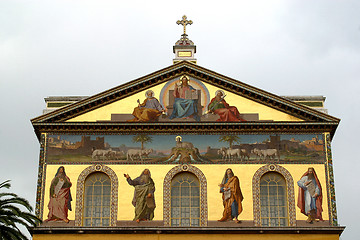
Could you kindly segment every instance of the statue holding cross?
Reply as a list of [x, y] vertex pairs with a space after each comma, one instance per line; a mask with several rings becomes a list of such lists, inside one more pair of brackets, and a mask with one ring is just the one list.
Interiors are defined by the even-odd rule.
[[191, 25], [193, 23], [192, 20], [187, 20], [187, 18], [185, 14], [182, 18], [182, 20], [178, 20], [176, 23], [179, 25], [183, 25], [183, 29], [184, 33], [182, 34], [186, 35], [186, 25]]

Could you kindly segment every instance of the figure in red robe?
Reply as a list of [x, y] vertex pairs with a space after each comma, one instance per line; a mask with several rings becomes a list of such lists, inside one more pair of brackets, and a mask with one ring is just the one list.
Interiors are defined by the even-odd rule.
[[300, 209], [302, 214], [308, 216], [307, 223], [313, 223], [313, 221], [317, 219], [323, 222], [322, 215], [322, 190], [321, 185], [314, 169], [315, 168], [308, 168], [308, 171], [304, 173], [301, 179], [297, 183], [299, 187], [298, 199], [298, 203], [297, 205]]
[[223, 91], [222, 90], [218, 90], [217, 92], [216, 90], [216, 95], [211, 101], [208, 107], [209, 112], [212, 112], [216, 114], [220, 117], [217, 121], [226, 122], [238, 122], [247, 121], [240, 117], [240, 114], [238, 110], [235, 106], [229, 106], [229, 104], [224, 100], [225, 95]]
[[68, 210], [72, 211], [71, 210], [71, 203], [72, 199], [71, 197], [70, 188], [72, 184], [68, 176], [66, 176], [65, 170], [63, 166], [59, 167], [55, 176], [51, 183], [50, 190], [50, 200], [48, 205], [49, 211], [48, 217], [47, 221], [52, 221], [61, 220], [67, 223], [69, 222], [68, 215]]

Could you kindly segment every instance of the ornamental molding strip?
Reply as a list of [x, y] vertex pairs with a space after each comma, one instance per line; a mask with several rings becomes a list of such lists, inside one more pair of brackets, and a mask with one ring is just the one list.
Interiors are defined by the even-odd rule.
[[286, 182], [288, 202], [289, 226], [294, 227], [296, 226], [296, 216], [295, 201], [294, 182], [290, 172], [283, 167], [276, 164], [267, 164], [256, 171], [253, 177], [252, 183], [253, 193], [253, 205], [254, 225], [260, 228], [261, 224], [261, 218], [260, 195], [260, 180], [263, 175], [268, 172], [276, 172], [281, 174], [285, 178]]
[[116, 226], [117, 217], [118, 195], [118, 179], [116, 173], [110, 168], [104, 165], [100, 164], [96, 164], [86, 168], [81, 173], [78, 178], [77, 182], [76, 201], [75, 222], [75, 226], [82, 226], [83, 209], [84, 195], [85, 191], [84, 190], [84, 186], [86, 178], [91, 174], [96, 172], [100, 172], [104, 173], [109, 177], [111, 181], [111, 185], [110, 214], [110, 226], [112, 227]]
[[318, 111], [265, 91], [234, 79], [228, 77], [187, 61], [180, 62], [129, 82], [100, 93], [38, 117], [31, 120], [32, 124], [38, 123], [64, 122], [67, 120], [111, 103], [127, 97], [160, 84], [181, 76], [185, 74], [189, 76], [210, 84], [251, 100], [281, 111], [309, 122], [334, 122], [338, 124], [340, 120], [327, 114]]
[[163, 216], [164, 226], [170, 226], [171, 206], [171, 182], [174, 176], [179, 173], [184, 172], [189, 172], [194, 174], [198, 179], [200, 183], [200, 227], [207, 226], [208, 222], [207, 221], [208, 217], [207, 194], [207, 181], [205, 176], [200, 169], [192, 165], [184, 164], [175, 167], [170, 170], [166, 175], [164, 180], [163, 189], [163, 196], [164, 194], [163, 203]]

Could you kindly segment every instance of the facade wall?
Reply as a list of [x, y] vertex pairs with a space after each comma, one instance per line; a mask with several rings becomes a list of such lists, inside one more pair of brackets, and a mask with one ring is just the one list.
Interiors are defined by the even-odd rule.
[[[278, 141], [286, 137], [290, 139], [290, 147], [294, 142], [299, 146], [298, 142], [295, 138], [299, 136], [310, 146], [314, 145], [314, 141], [320, 142], [319, 146], [322, 146], [322, 158], [319, 153], [311, 160], [302, 159], [294, 162], [284, 160], [280, 155], [280, 162], [275, 159], [254, 160], [255, 156], [252, 154], [249, 160], [222, 160], [221, 156], [209, 163], [173, 163], [161, 164], [161, 162], [147, 163], [151, 157], [147, 159], [133, 163], [129, 160], [120, 160], [108, 161], [108, 159], [102, 158], [95, 160], [85, 160], [82, 162], [75, 161], [72, 155], [68, 151], [68, 147], [64, 146], [63, 153], [49, 150], [54, 143], [53, 138], [60, 139], [56, 134], [46, 134], [44, 153], [41, 160], [44, 164], [40, 164], [43, 170], [42, 186], [38, 197], [37, 212], [44, 220], [47, 219], [48, 211], [49, 196], [51, 182], [60, 166], [64, 166], [67, 175], [70, 179], [72, 183], [71, 192], [73, 201], [72, 204], [73, 211], [69, 211], [69, 220], [75, 220], [75, 215], [79, 191], [78, 180], [82, 172], [90, 166], [99, 165], [105, 166], [111, 169], [116, 175], [118, 182], [117, 188], [118, 192], [117, 221], [132, 221], [134, 214], [134, 208], [131, 204], [134, 192], [134, 188], [127, 183], [123, 174], [129, 174], [133, 179], [141, 174], [144, 169], [149, 169], [156, 187], [155, 200], [157, 206], [154, 212], [155, 216], [153, 220], [162, 221], [164, 213], [164, 179], [168, 172], [175, 167], [183, 164], [187, 164], [196, 167], [206, 178], [207, 221], [215, 221], [221, 218], [223, 210], [222, 199], [218, 185], [220, 184], [226, 169], [231, 168], [240, 181], [240, 185], [244, 198], [243, 203], [243, 211], [239, 217], [241, 220], [254, 221], [254, 194], [253, 196], [254, 185], [253, 178], [257, 171], [263, 167], [272, 164], [286, 169], [293, 181], [294, 195], [288, 195], [288, 201], [292, 200], [295, 202], [296, 220], [300, 220], [304, 221], [308, 218], [301, 213], [299, 208], [296, 207], [299, 188], [296, 183], [308, 169], [310, 166], [314, 168], [321, 184], [322, 188], [323, 201], [322, 203], [323, 211], [322, 216], [325, 221], [331, 220], [333, 213], [328, 207], [331, 196], [327, 195], [331, 192], [331, 186], [328, 184], [330, 175], [328, 171], [328, 163], [331, 158], [329, 144], [326, 144], [327, 134], [320, 134], [320, 139], [311, 135], [308, 136], [292, 134], [294, 138], [290, 138], [287, 134], [274, 137], [269, 136], [269, 140], [273, 141]], [[238, 135], [242, 140], [243, 144], [237, 144], [242, 148], [250, 147], [246, 140], [246, 135]], [[77, 156], [80, 160], [87, 154], [89, 159], [91, 156], [80, 149]], [[105, 137], [105, 143], [108, 138], [121, 137], [121, 135], [100, 135]], [[314, 157], [315, 150], [310, 148], [311, 152], [305, 154]], [[90, 139], [104, 139], [98, 135], [93, 135]], [[280, 153], [289, 151], [288, 148], [283, 147]], [[185, 138], [191, 139], [191, 135], [181, 135]], [[67, 140], [76, 135], [61, 135], [68, 136]], [[275, 146], [274, 142], [267, 144], [271, 147]], [[292, 149], [294, 153], [298, 154], [296, 149]], [[54, 158], [55, 155], [62, 158], [60, 159]], [[277, 144], [280, 149], [282, 144]], [[85, 138], [80, 134], [81, 139]], [[76, 145], [77, 141], [72, 141]], [[196, 141], [192, 142], [196, 145]], [[258, 163], [251, 163], [258, 161]]]
[[[266, 164], [223, 164], [219, 165], [193, 164], [205, 175], [207, 182], [208, 221], [215, 221], [221, 218], [223, 210], [221, 194], [219, 192], [219, 185], [227, 168], [231, 168], [240, 181], [241, 190], [244, 196], [243, 205], [243, 211], [239, 217], [243, 220], [253, 220], [253, 193], [252, 180], [254, 175], [257, 170]], [[134, 208], [131, 204], [134, 192], [134, 188], [128, 184], [123, 175], [125, 173], [129, 174], [132, 178], [138, 177], [145, 168], [149, 169], [156, 186], [155, 199], [156, 204], [154, 220], [163, 220], [163, 186], [165, 175], [177, 165], [107, 165], [106, 166], [112, 169], [116, 174], [119, 180], [118, 187], [118, 209], [117, 220], [122, 221], [132, 221], [134, 216]], [[71, 191], [74, 200], [72, 204], [74, 210], [69, 212], [69, 219], [74, 221], [75, 215], [77, 180], [82, 171], [92, 165], [64, 165], [67, 175], [71, 180], [72, 184]], [[307, 170], [310, 165], [286, 164], [278, 164], [288, 170], [294, 180], [295, 200], [297, 204], [298, 188], [296, 183]], [[323, 195], [324, 193], [323, 206], [324, 210], [323, 215], [324, 220], [329, 220], [327, 204], [328, 195], [325, 187], [326, 185], [325, 168], [324, 164], [312, 164], [323, 187]], [[54, 176], [58, 168], [63, 165], [58, 165], [53, 164], [47, 165], [44, 201], [44, 220], [49, 213], [46, 205], [49, 201], [49, 187]], [[306, 220], [306, 216], [302, 214], [296, 206], [296, 220]]]

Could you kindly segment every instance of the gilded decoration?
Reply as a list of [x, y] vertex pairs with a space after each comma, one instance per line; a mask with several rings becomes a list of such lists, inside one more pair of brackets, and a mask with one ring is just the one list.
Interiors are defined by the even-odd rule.
[[174, 176], [181, 172], [190, 172], [194, 174], [198, 179], [200, 183], [200, 226], [207, 226], [208, 213], [207, 200], [207, 183], [205, 175], [203, 174], [201, 170], [194, 166], [189, 164], [183, 164], [175, 167], [170, 170], [166, 175], [164, 181], [163, 189], [164, 193], [163, 205], [164, 207], [163, 212], [163, 216], [164, 226], [170, 226], [171, 201], [171, 182]]
[[294, 182], [290, 172], [283, 167], [276, 164], [268, 164], [258, 169], [255, 173], [253, 177], [252, 183], [253, 191], [253, 203], [254, 225], [257, 226], [261, 226], [261, 222], [260, 219], [261, 215], [260, 202], [260, 180], [263, 175], [268, 172], [277, 172], [281, 174], [285, 178], [286, 182], [287, 189], [288, 199], [289, 226], [296, 226], [296, 216], [295, 203]]
[[82, 226], [83, 207], [84, 193], [84, 186], [85, 180], [91, 173], [98, 172], [102, 172], [108, 175], [111, 181], [111, 200], [110, 205], [111, 203], [110, 216], [110, 226], [116, 226], [117, 217], [118, 195], [118, 179], [116, 173], [110, 168], [104, 165], [97, 164], [86, 168], [81, 173], [78, 178], [77, 183], [76, 207], [75, 218], [75, 226]]
[[[332, 134], [338, 124], [339, 120], [326, 114], [313, 110], [272, 94], [250, 86], [233, 79], [223, 76], [220, 78], [218, 74], [194, 64], [184, 61], [179, 63], [166, 68], [128, 83], [98, 94], [78, 102], [33, 119], [32, 122], [37, 134], [44, 128], [43, 124], [56, 122], [59, 123], [83, 114], [90, 111], [109, 104], [135, 94], [144, 90], [144, 86], [150, 88], [185, 74], [191, 77], [196, 78], [202, 81], [227, 91], [232, 92], [238, 95], [278, 110], [286, 112], [295, 117], [312, 122], [321, 122], [324, 124], [330, 125]], [[101, 125], [106, 123], [100, 123]]]
[[330, 134], [326, 132], [325, 136], [326, 142], [326, 155], [327, 163], [325, 164], [326, 170], [327, 176], [326, 174], [327, 184], [327, 189], [329, 198], [328, 199], [329, 216], [330, 222], [331, 225], [336, 226], [338, 225], [337, 212], [336, 206], [335, 191], [334, 180], [333, 167], [332, 158], [331, 147], [331, 143]]

